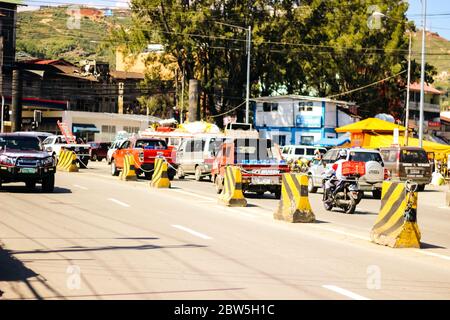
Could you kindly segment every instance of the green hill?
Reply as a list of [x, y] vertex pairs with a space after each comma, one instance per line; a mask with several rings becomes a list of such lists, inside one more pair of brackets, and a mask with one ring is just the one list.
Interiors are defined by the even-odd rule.
[[[427, 62], [436, 67], [438, 73], [435, 78], [435, 82], [433, 85], [438, 89], [445, 92], [449, 92], [450, 88], [450, 41], [440, 36], [436, 33], [428, 32], [426, 39]], [[414, 59], [420, 63], [420, 59], [422, 36], [421, 32], [414, 33], [412, 49], [414, 53], [413, 59]], [[441, 105], [443, 109], [448, 109], [450, 105], [449, 102], [449, 98], [447, 95], [444, 99]]]
[[74, 62], [84, 59], [93, 59], [110, 63], [113, 67], [115, 63], [114, 53], [104, 47], [105, 40], [109, 33], [108, 31], [120, 25], [126, 26], [130, 21], [129, 10], [112, 10], [112, 16], [103, 16], [103, 10], [85, 8], [81, 8], [80, 17], [78, 20], [69, 14], [71, 9], [67, 7], [45, 7], [38, 10], [19, 12], [18, 17], [17, 44], [17, 52], [21, 51], [37, 58], [43, 58], [54, 59], [61, 58]]

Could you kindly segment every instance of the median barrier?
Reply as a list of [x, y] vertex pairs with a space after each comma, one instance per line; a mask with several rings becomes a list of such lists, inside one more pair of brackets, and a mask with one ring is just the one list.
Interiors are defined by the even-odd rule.
[[65, 150], [61, 150], [59, 155], [57, 167], [57, 170], [68, 172], [78, 172], [79, 170], [78, 166], [77, 165], [77, 156], [74, 151]]
[[133, 155], [129, 154], [128, 154], [124, 156], [124, 164], [123, 169], [120, 174], [120, 179], [126, 181], [135, 181], [137, 180], [137, 176], [135, 170], [135, 160]]
[[228, 166], [225, 168], [224, 181], [224, 186], [222, 191], [219, 197], [219, 203], [227, 206], [234, 207], [247, 207], [247, 202], [243, 194], [242, 187], [242, 176], [240, 168], [235, 166]]
[[150, 184], [151, 187], [156, 188], [170, 188], [171, 186], [170, 179], [169, 181], [168, 174], [168, 164], [165, 158], [156, 158], [155, 161], [154, 166], [154, 170]]

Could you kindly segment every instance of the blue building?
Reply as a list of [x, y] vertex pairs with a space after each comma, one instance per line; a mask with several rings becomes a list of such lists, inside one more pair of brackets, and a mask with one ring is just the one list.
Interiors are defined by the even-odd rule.
[[356, 115], [357, 107], [354, 103], [333, 100], [326, 98], [319, 98], [295, 95], [264, 97], [252, 99], [253, 101], [254, 126], [259, 132], [261, 137], [270, 138], [280, 145], [298, 144], [307, 145], [316, 145], [321, 139], [330, 138], [338, 138], [334, 128], [349, 124], [358, 121], [359, 117]]

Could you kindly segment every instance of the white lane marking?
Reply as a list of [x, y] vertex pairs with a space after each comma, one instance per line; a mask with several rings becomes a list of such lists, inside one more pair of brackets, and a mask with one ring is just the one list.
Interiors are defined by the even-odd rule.
[[450, 210], [450, 207], [445, 206], [441, 206], [437, 208], [439, 209], [443, 209]]
[[449, 260], [450, 262], [450, 256], [443, 255], [431, 252], [424, 251], [422, 248], [422, 250], [418, 249], [413, 250], [419, 253], [440, 258], [445, 260]]
[[131, 206], [127, 204], [118, 200], [113, 198], [109, 198], [108, 200], [113, 202], [124, 207], [128, 207], [127, 208]]
[[345, 296], [355, 300], [370, 300], [370, 299], [352, 292], [348, 290], [332, 285], [323, 285], [322, 287], [326, 289], [330, 290]]
[[88, 190], [89, 189], [85, 187], [77, 184], [74, 184], [73, 186], [80, 189], [84, 190]]
[[193, 235], [207, 240], [212, 239], [212, 238], [206, 235], [188, 228], [180, 225], [172, 225], [172, 227], [182, 230]]
[[170, 190], [178, 193], [187, 195], [192, 196], [205, 200], [211, 201], [215, 201], [216, 199], [209, 197], [205, 196], [190, 192], [188, 192], [181, 190], [175, 189]]

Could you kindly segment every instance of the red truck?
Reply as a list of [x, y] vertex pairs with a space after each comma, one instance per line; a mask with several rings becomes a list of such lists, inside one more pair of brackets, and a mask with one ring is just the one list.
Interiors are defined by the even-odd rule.
[[124, 162], [124, 156], [131, 153], [134, 157], [136, 174], [139, 175], [144, 174], [147, 179], [151, 179], [153, 174], [155, 158], [160, 157], [164, 157], [167, 161], [169, 163], [168, 174], [169, 179], [172, 180], [176, 173], [176, 167], [175, 163], [176, 157], [176, 152], [172, 146], [168, 146], [164, 140], [152, 138], [131, 138], [124, 141], [112, 155], [111, 164], [111, 174], [116, 177], [123, 168]]
[[282, 158], [280, 150], [270, 139], [250, 138], [232, 138], [226, 140], [222, 145], [214, 161], [212, 171], [212, 180], [215, 184], [218, 193], [222, 192], [224, 181], [224, 170], [227, 165], [240, 166], [242, 174], [242, 191], [256, 192], [260, 197], [267, 191], [274, 194], [276, 198], [280, 199], [281, 193], [281, 178], [283, 173], [287, 173], [291, 170]]

